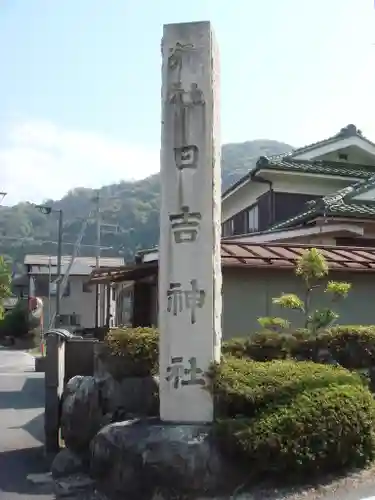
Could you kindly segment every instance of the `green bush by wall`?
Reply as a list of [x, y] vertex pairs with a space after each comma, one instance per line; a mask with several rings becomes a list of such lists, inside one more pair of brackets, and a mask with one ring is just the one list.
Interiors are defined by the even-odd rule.
[[336, 472], [346, 468], [362, 466], [374, 458], [375, 448], [374, 436], [375, 412], [373, 397], [366, 388], [356, 385], [339, 385], [333, 384], [328, 386], [304, 390], [286, 405], [276, 406], [262, 413], [255, 418], [225, 419], [218, 421], [216, 428], [216, 436], [223, 452], [240, 461], [254, 480], [262, 478], [272, 479], [279, 478], [290, 481], [332, 472]]
[[258, 361], [266, 361], [276, 359], [283, 359], [294, 358], [315, 361], [319, 360], [322, 351], [327, 351], [328, 355], [342, 366], [349, 369], [359, 369], [375, 367], [375, 326], [371, 325], [367, 326], [350, 325], [346, 326], [336, 326], [316, 335], [308, 335], [305, 331], [301, 330], [287, 334], [282, 334], [270, 331], [256, 333], [246, 338], [233, 339], [223, 344], [222, 354], [229, 354], [239, 357], [246, 357]]
[[[246, 338], [233, 339], [222, 344], [222, 352], [224, 356], [233, 356], [239, 358], [248, 358], [258, 361], [264, 361], [292, 359], [319, 361], [321, 351], [327, 351], [331, 358], [335, 360], [342, 366], [351, 370], [375, 367], [375, 326], [366, 326], [336, 326], [316, 335], [309, 335], [301, 329], [289, 334], [282, 334], [270, 331], [255, 333]], [[156, 328], [139, 328], [113, 328], [107, 335], [105, 341], [114, 356], [121, 356], [129, 361], [129, 369], [133, 369], [138, 372], [158, 373], [158, 351], [159, 333]]]
[[108, 347], [109, 355], [114, 357], [114, 362], [117, 366], [116, 358], [120, 358], [122, 376], [135, 376], [133, 377], [145, 376], [158, 373], [159, 339], [159, 335], [157, 330], [153, 328], [137, 327], [139, 328], [128, 328], [124, 327], [111, 329], [105, 337], [105, 343]]
[[[375, 406], [373, 397], [359, 375], [342, 367], [313, 362], [319, 350], [326, 348], [341, 365], [354, 370], [364, 367], [373, 366], [375, 351], [375, 327], [344, 327], [338, 326], [316, 336], [307, 336], [302, 330], [290, 335], [267, 332], [256, 334], [246, 339], [235, 339], [223, 344], [223, 356], [221, 364], [211, 367], [211, 389], [214, 397], [216, 420], [214, 428], [214, 435], [223, 452], [242, 467], [250, 480], [283, 478], [291, 480], [362, 465], [375, 457]], [[158, 352], [159, 332], [154, 328], [115, 328], [108, 333], [105, 340], [110, 356], [119, 362], [126, 376], [145, 376], [158, 373]], [[297, 361], [292, 358], [297, 356], [309, 361]]]
[[257, 362], [244, 358], [225, 357], [212, 371], [212, 385], [216, 414], [215, 435], [223, 452], [238, 463], [254, 480], [280, 478], [294, 480], [308, 475], [335, 472], [347, 467], [361, 466], [375, 457], [375, 405], [373, 397], [358, 375], [339, 367], [308, 362], [286, 361]]
[[296, 362], [291, 360], [285, 361], [257, 362], [246, 359], [241, 359], [230, 356], [225, 356], [220, 364], [214, 367], [212, 372], [213, 386], [212, 386], [215, 404], [215, 411], [217, 416], [236, 417], [245, 415], [251, 417], [270, 407], [287, 404], [303, 391], [332, 386], [332, 384], [363, 386], [363, 382], [360, 376], [345, 369], [334, 366], [317, 364], [312, 362]]

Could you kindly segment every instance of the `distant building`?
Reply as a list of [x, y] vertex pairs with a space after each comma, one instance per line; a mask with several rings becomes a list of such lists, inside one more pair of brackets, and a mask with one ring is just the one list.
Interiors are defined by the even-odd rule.
[[284, 242], [356, 246], [375, 246], [375, 208], [374, 204], [375, 176], [375, 143], [366, 138], [356, 126], [351, 124], [343, 128], [333, 136], [284, 154], [259, 158], [254, 168], [222, 194], [222, 238], [249, 243]]
[[[95, 316], [96, 306], [95, 295], [95, 287], [87, 284], [89, 277], [96, 264], [95, 257], [77, 257], [74, 262], [70, 271], [68, 281], [60, 305], [60, 325], [68, 329], [83, 328], [91, 328], [95, 326]], [[28, 279], [29, 295], [43, 298], [43, 322], [46, 329], [55, 313], [57, 266], [57, 256], [33, 255], [25, 255], [24, 263]], [[116, 305], [117, 291], [116, 286], [111, 286], [100, 284], [99, 326], [104, 325], [109, 318], [109, 326], [114, 326], [116, 315]], [[114, 258], [102, 257], [100, 260], [101, 268], [106, 269], [116, 268], [124, 264], [124, 258]], [[62, 256], [62, 275], [64, 275], [71, 260], [71, 256]]]

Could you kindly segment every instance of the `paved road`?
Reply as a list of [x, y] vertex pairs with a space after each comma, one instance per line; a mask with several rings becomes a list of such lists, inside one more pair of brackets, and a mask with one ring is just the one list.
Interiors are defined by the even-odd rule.
[[38, 494], [36, 487], [27, 480], [27, 474], [44, 472], [49, 469], [45, 462], [42, 449], [44, 418], [44, 374], [34, 373], [34, 361], [33, 357], [23, 352], [0, 349], [0, 500], [51, 500], [53, 495]]

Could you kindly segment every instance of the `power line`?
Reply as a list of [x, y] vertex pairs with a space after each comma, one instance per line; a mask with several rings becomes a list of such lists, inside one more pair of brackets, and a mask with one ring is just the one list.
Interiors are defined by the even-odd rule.
[[[72, 255], [70, 261], [63, 277], [60, 284], [58, 294], [59, 292], [59, 298], [61, 299], [63, 295], [69, 279], [70, 272], [76, 258], [79, 254], [82, 239], [84, 235], [88, 222], [90, 216], [92, 212], [90, 212], [89, 217], [84, 221], [83, 221], [80, 232], [75, 243]], [[55, 321], [56, 311], [50, 321], [49, 329], [51, 328]], [[60, 276], [57, 278], [60, 279]]]
[[[5, 239], [9, 240], [26, 241], [30, 243], [44, 243], [57, 244], [57, 241], [51, 240], [42, 240], [38, 239], [38, 240], [34, 239], [31, 237], [23, 237], [25, 238], [14, 237], [4, 236], [0, 235], [0, 240], [4, 240]], [[89, 247], [96, 248], [96, 245], [92, 244], [82, 244], [79, 246], [84, 247]], [[101, 250], [113, 249], [113, 246], [100, 246]], [[63, 240], [63, 245], [69, 245], [73, 246], [77, 243], [69, 242], [64, 242]]]

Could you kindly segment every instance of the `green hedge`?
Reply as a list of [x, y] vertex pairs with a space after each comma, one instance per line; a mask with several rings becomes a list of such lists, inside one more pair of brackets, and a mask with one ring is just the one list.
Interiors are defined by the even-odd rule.
[[[298, 330], [290, 334], [284, 334], [268, 331], [254, 334], [246, 338], [239, 338], [224, 342], [221, 348], [224, 356], [234, 356], [240, 358], [248, 358], [258, 361], [280, 360], [297, 358], [303, 360], [319, 361], [319, 351], [327, 350], [331, 357], [342, 366], [351, 370], [375, 368], [375, 326], [337, 326], [319, 334], [317, 337], [309, 336], [304, 330]], [[105, 341], [114, 355], [126, 358], [137, 373], [158, 373], [158, 348], [159, 334], [156, 328], [113, 328], [107, 335]]]
[[249, 479], [264, 478], [268, 479], [299, 480], [316, 475], [340, 471], [345, 468], [362, 466], [374, 458], [375, 446], [374, 438], [375, 412], [373, 397], [366, 388], [355, 385], [333, 385], [300, 392], [288, 405], [283, 405], [264, 412], [255, 418], [233, 419], [226, 419], [218, 422], [216, 426], [216, 437], [224, 452], [237, 460], [241, 459], [241, 465], [248, 471]]
[[304, 475], [319, 474], [338, 471], [346, 467], [360, 466], [373, 459], [375, 454], [375, 405], [373, 397], [359, 376], [343, 368], [309, 362], [286, 361], [256, 362], [245, 358], [241, 359], [227, 356], [212, 372], [212, 383], [217, 421], [214, 428], [215, 436], [223, 452], [242, 467], [249, 480], [286, 478], [294, 480]]
[[[109, 354], [115, 358], [119, 358], [121, 376], [146, 376], [150, 374], [155, 374], [158, 372], [159, 342], [159, 337], [157, 329], [140, 327], [136, 328], [128, 328], [124, 327], [111, 329], [107, 334], [105, 338], [104, 343], [108, 346]], [[114, 369], [116, 372], [118, 364], [114, 358]]]
[[[338, 362], [351, 369], [355, 369], [372, 366], [375, 352], [375, 327], [334, 327], [315, 338], [307, 337], [305, 332], [298, 331], [291, 335], [282, 335], [268, 332], [255, 335], [247, 339], [237, 339], [223, 344], [223, 358], [221, 364], [211, 368], [212, 384], [217, 422], [213, 428], [222, 451], [245, 467], [249, 479], [303, 476], [341, 470], [345, 467], [359, 466], [374, 458], [375, 407], [373, 397], [358, 375], [343, 368], [309, 361], [297, 361], [289, 359], [297, 356], [307, 359], [315, 359], [318, 349], [327, 349]], [[108, 333], [105, 340], [110, 357], [109, 364], [114, 367], [117, 363], [122, 376], [142, 376], [158, 373], [158, 330], [151, 328], [115, 328]]]
[[276, 359], [294, 358], [317, 361], [321, 351], [327, 351], [332, 359], [336, 360], [339, 364], [349, 369], [359, 369], [375, 367], [375, 326], [352, 326], [337, 326], [320, 333], [316, 336], [310, 336], [302, 330], [288, 334], [284, 334], [268, 331], [257, 333], [246, 338], [234, 339], [223, 344], [223, 353], [241, 357], [246, 357], [258, 361], [266, 361]]
[[212, 375], [212, 386], [215, 403], [215, 409], [217, 416], [235, 417], [241, 415], [252, 416], [270, 406], [286, 404], [302, 391], [325, 387], [335, 384], [341, 384], [359, 386], [364, 386], [360, 376], [345, 369], [328, 365], [323, 365], [311, 362], [280, 361], [264, 362], [258, 362], [226, 356], [221, 363], [213, 368]]

